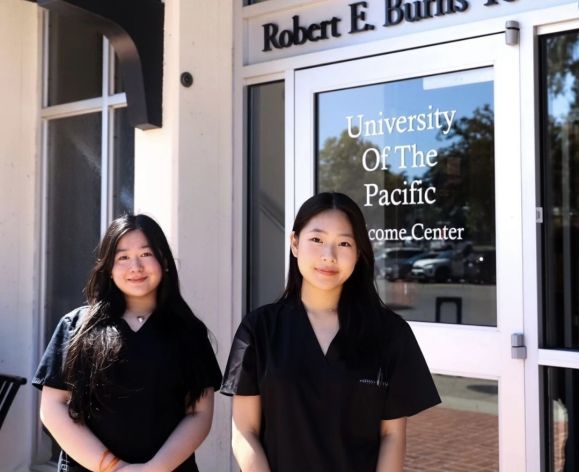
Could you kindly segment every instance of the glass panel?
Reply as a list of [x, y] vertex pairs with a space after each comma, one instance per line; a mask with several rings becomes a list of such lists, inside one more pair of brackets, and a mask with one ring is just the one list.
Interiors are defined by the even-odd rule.
[[317, 97], [317, 191], [339, 191], [349, 195], [363, 208], [376, 257], [375, 268], [379, 290], [384, 301], [408, 320], [496, 326], [496, 281], [495, 236], [493, 69], [480, 69], [321, 93]]
[[98, 243], [100, 234], [101, 147], [101, 115], [97, 113], [50, 121], [48, 125], [48, 146], [47, 155], [48, 165], [47, 198], [46, 311], [47, 315], [46, 328], [47, 342], [60, 317], [83, 302], [84, 298], [82, 291], [94, 262], [94, 251]]
[[127, 107], [114, 110], [113, 127], [113, 218], [126, 213], [133, 213], [134, 209], [134, 129], [129, 125]]
[[117, 55], [114, 54], [113, 77], [113, 93], [120, 93], [125, 92], [125, 87], [124, 82], [122, 78], [120, 67], [120, 63]]
[[102, 94], [102, 37], [96, 30], [77, 20], [55, 14], [49, 14], [48, 79], [48, 105], [53, 105], [97, 97]]
[[249, 139], [248, 174], [249, 181], [248, 216], [248, 300], [249, 310], [280, 297], [284, 289], [285, 209], [284, 110], [284, 82], [276, 82], [249, 87]]
[[545, 471], [550, 472], [577, 471], [579, 468], [579, 370], [556, 368], [544, 368], [544, 377], [546, 384], [545, 412], [546, 416], [544, 420], [546, 427], [545, 442]]
[[572, 32], [541, 38], [542, 86], [543, 93], [542, 152], [542, 176], [544, 220], [542, 227], [544, 247], [544, 280], [543, 347], [579, 349], [579, 250], [579, 96], [577, 92], [579, 85], [579, 33]]
[[442, 400], [441, 404], [408, 419], [407, 440], [407, 454], [404, 468], [405, 472], [432, 471], [486, 471], [493, 472], [498, 470], [498, 385], [497, 381], [439, 375], [433, 375], [436, 385]]

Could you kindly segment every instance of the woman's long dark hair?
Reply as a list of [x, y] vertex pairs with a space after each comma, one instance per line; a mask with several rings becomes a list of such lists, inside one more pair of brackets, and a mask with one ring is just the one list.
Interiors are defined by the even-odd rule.
[[[117, 359], [123, 347], [122, 338], [116, 325], [125, 312], [126, 304], [124, 295], [117, 287], [111, 276], [117, 246], [121, 238], [131, 231], [140, 230], [145, 236], [157, 260], [162, 268], [162, 278], [157, 290], [157, 301], [155, 311], [160, 312], [163, 325], [168, 326], [173, 325], [178, 336], [184, 333], [207, 336], [207, 330], [203, 323], [197, 318], [184, 300], [180, 292], [178, 275], [175, 262], [167, 240], [160, 226], [151, 218], [145, 215], [125, 215], [114, 220], [108, 228], [97, 250], [97, 260], [85, 287], [85, 292], [89, 306], [88, 310], [70, 343], [64, 367], [64, 377], [71, 390], [71, 399], [69, 405], [69, 414], [76, 421], [83, 423], [99, 408], [106, 408], [107, 398], [107, 387], [111, 386], [107, 370]], [[187, 400], [190, 406], [203, 395], [200, 379], [205, 375], [203, 365], [193, 365], [194, 376], [189, 382]], [[199, 356], [192, 356], [186, 361], [194, 364]]]
[[[384, 306], [376, 289], [374, 281], [374, 254], [368, 235], [365, 220], [359, 207], [351, 198], [344, 194], [335, 192], [324, 192], [315, 195], [303, 203], [296, 216], [292, 230], [297, 237], [312, 218], [327, 210], [339, 210], [345, 214], [351, 225], [359, 256], [353, 272], [343, 285], [338, 306], [338, 313], [341, 335], [344, 342], [344, 355], [352, 361], [356, 361], [377, 350], [380, 339], [380, 319]], [[289, 269], [286, 287], [281, 299], [300, 299], [303, 276], [299, 270], [297, 260], [290, 248], [289, 257]]]

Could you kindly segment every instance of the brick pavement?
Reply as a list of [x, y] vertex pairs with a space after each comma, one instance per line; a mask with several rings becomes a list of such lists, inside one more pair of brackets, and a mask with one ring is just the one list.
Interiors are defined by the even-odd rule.
[[[462, 411], [439, 406], [425, 411], [409, 419], [407, 434], [407, 453], [405, 467], [405, 472], [483, 472], [498, 471], [498, 419], [496, 415], [477, 412]], [[568, 434], [566, 421], [555, 421], [553, 436], [553, 463], [551, 467], [554, 472], [563, 472], [565, 457], [564, 449]]]
[[554, 464], [553, 466], [554, 472], [563, 472], [564, 465], [565, 461], [565, 444], [567, 439], [568, 433], [568, 426], [566, 420], [564, 421], [555, 421], [553, 429], [553, 458]]
[[498, 419], [496, 415], [484, 413], [458, 410], [437, 406], [421, 413], [409, 419], [407, 437], [407, 453], [405, 467], [405, 472], [483, 472], [498, 471]]

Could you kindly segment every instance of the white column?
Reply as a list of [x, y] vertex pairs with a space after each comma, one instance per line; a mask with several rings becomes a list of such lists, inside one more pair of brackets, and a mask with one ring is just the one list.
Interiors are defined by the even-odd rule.
[[[194, 312], [204, 321], [217, 339], [219, 364], [224, 368], [232, 336], [232, 279], [242, 275], [232, 273], [233, 247], [232, 222], [232, 169], [233, 11], [233, 2], [229, 0], [166, 0], [163, 115], [163, 129], [136, 133], [136, 171], [135, 210], [149, 214], [158, 220], [167, 233], [179, 265], [182, 291]], [[233, 466], [230, 451], [230, 400], [217, 393], [213, 426], [209, 437], [197, 452], [200, 470], [227, 471]], [[188, 89], [179, 84], [181, 72], [190, 72], [195, 80]]]
[[19, 390], [0, 432], [0, 471], [28, 471], [35, 435], [35, 419], [38, 414], [35, 394], [30, 382], [37, 356], [38, 304], [36, 287], [39, 282], [37, 274], [38, 241], [37, 222], [38, 195], [37, 124], [39, 105], [38, 33], [39, 29], [38, 5], [18, 0], [0, 0], [0, 102], [2, 106], [0, 117], [0, 246], [1, 250], [0, 265], [0, 372], [26, 377], [29, 383]]

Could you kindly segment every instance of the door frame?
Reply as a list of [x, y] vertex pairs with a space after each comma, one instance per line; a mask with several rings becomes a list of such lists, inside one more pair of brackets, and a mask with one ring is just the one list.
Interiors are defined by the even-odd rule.
[[520, 72], [519, 47], [505, 45], [504, 34], [494, 34], [481, 37], [419, 48], [295, 71], [293, 78], [294, 94], [293, 124], [294, 128], [293, 151], [293, 206], [296, 210], [314, 192], [315, 178], [314, 145], [315, 93], [489, 66], [494, 67], [495, 150], [495, 204], [497, 267], [497, 327], [465, 326], [410, 322], [433, 373], [499, 380], [499, 458], [500, 470], [526, 470], [525, 431], [525, 390], [524, 361], [511, 358], [511, 333], [524, 333], [523, 298], [522, 180], [520, 142]]

